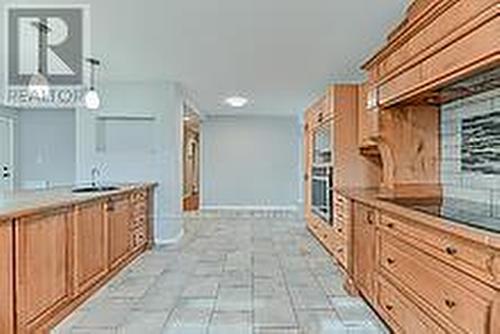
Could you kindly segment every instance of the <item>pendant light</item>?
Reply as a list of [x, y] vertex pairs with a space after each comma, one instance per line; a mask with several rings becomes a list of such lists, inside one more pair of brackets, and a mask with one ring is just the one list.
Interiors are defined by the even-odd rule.
[[49, 83], [47, 79], [44, 74], [44, 60], [43, 53], [45, 49], [44, 47], [48, 33], [49, 33], [50, 29], [47, 24], [41, 21], [37, 22], [33, 22], [32, 25], [38, 29], [38, 72], [31, 77], [28, 86], [28, 92], [30, 96], [35, 96], [40, 99], [44, 99], [49, 95], [50, 91]]
[[95, 110], [99, 109], [100, 105], [100, 99], [98, 94], [95, 88], [95, 71], [97, 66], [100, 66], [100, 61], [96, 59], [92, 58], [88, 58], [87, 61], [90, 65], [91, 66], [90, 87], [88, 92], [86, 93], [85, 98], [85, 104], [86, 108], [91, 110]]

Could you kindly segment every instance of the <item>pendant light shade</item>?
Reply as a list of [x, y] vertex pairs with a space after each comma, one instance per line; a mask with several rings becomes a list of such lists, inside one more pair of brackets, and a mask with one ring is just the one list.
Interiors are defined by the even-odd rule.
[[44, 99], [45, 98], [49, 95], [50, 91], [49, 83], [45, 76], [44, 75], [40, 73], [35, 73], [31, 78], [29, 82], [28, 89], [29, 95], [40, 99]]
[[100, 99], [98, 94], [94, 89], [90, 89], [85, 96], [85, 104], [86, 108], [91, 110], [95, 110], [99, 109], [100, 105]]
[[90, 79], [90, 88], [88, 92], [86, 93], [84, 101], [85, 103], [85, 107], [90, 110], [95, 110], [99, 109], [101, 103], [100, 102], [100, 98], [98, 93], [95, 88], [95, 75], [96, 67], [100, 65], [100, 61], [96, 59], [92, 58], [88, 58], [87, 61], [90, 65], [91, 66]]

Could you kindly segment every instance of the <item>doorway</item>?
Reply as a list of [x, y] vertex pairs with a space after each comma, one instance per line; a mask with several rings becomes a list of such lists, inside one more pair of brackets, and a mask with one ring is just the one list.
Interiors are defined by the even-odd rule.
[[7, 190], [12, 190], [14, 185], [14, 175], [13, 171], [14, 167], [14, 123], [13, 119], [2, 116], [0, 116], [0, 192]]
[[183, 128], [183, 210], [186, 212], [198, 211], [200, 206], [200, 132], [201, 124], [199, 115], [195, 109], [184, 103]]

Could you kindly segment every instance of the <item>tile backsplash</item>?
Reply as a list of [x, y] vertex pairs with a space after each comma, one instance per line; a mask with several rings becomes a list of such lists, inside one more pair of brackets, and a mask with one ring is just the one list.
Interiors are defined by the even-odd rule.
[[441, 173], [445, 196], [459, 198], [482, 203], [487, 203], [493, 206], [500, 205], [500, 89], [495, 89], [487, 92], [443, 105], [441, 109], [441, 152], [442, 158]]

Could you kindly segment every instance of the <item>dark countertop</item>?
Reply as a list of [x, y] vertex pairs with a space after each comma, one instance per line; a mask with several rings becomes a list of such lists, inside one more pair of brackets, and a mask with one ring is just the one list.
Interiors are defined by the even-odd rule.
[[386, 212], [392, 214], [414, 221], [482, 243], [498, 248], [500, 248], [500, 218], [495, 217], [497, 211], [495, 207], [491, 207], [486, 204], [478, 203], [456, 199], [444, 198], [427, 198], [425, 197], [418, 199], [410, 197], [403, 197], [397, 196], [388, 191], [382, 191], [379, 189], [343, 188], [335, 189], [343, 195], [358, 202], [371, 206]]

